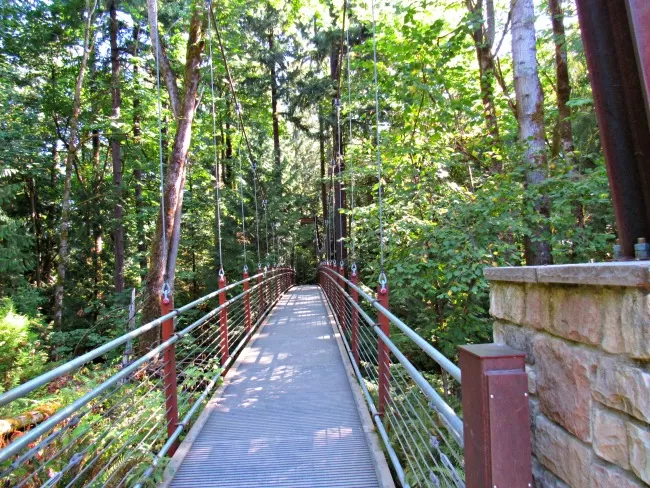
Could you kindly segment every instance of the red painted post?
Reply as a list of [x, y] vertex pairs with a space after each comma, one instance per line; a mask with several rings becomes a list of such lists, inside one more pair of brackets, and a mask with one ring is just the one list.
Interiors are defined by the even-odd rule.
[[[179, 422], [178, 405], [177, 382], [177, 377], [175, 361], [175, 347], [173, 344], [164, 350], [163, 358], [164, 364], [163, 368], [167, 429], [168, 437], [171, 437], [177, 427]], [[161, 298], [161, 316], [167, 315], [174, 310], [173, 298], [166, 283], [163, 288], [163, 295]], [[169, 319], [164, 321], [161, 327], [161, 338], [163, 342], [168, 340], [174, 335], [174, 319]], [[169, 456], [173, 456], [178, 446], [178, 442], [175, 442], [169, 451]]]
[[263, 276], [261, 267], [258, 267], [258, 271], [257, 284], [260, 285], [257, 292], [258, 294], [258, 317], [261, 317], [264, 311], [264, 285], [262, 284]]
[[[221, 364], [224, 365], [229, 356], [229, 348], [227, 316], [227, 307], [223, 307], [220, 312], [220, 348]], [[226, 277], [222, 270], [220, 270], [220, 275], [218, 283], [218, 288], [220, 290], [226, 286]], [[226, 293], [223, 291], [219, 293], [219, 305], [221, 306], [225, 304], [226, 300]]]
[[[351, 333], [351, 347], [353, 356], [358, 366], [359, 364], [358, 338], [359, 330], [359, 319], [358, 310], [352, 306]], [[353, 264], [352, 268], [351, 281], [353, 285], [358, 286], [358, 275], [357, 273], [356, 264]], [[353, 288], [351, 291], [352, 298], [357, 305], [358, 303], [358, 292]]]
[[246, 293], [244, 297], [245, 308], [246, 326], [246, 330], [247, 334], [251, 330], [252, 324], [251, 315], [250, 294], [248, 291], [250, 287], [248, 278], [249, 278], [248, 270], [245, 268], [243, 273], [244, 285], [244, 292]]
[[345, 309], [346, 301], [344, 292], [345, 286], [345, 282], [342, 280], [345, 276], [345, 270], [342, 261], [339, 266], [338, 271], [341, 276], [338, 279], [338, 283], [341, 288], [339, 291], [339, 321], [341, 325], [344, 334], [347, 328]]
[[464, 345], [460, 349], [460, 365], [462, 376], [462, 398], [464, 425], [464, 448], [466, 481], [467, 487], [486, 488], [499, 487], [532, 486], [531, 432], [529, 414], [528, 381], [524, 363], [525, 353], [505, 346], [495, 344]]
[[[378, 339], [378, 364], [379, 386], [378, 412], [382, 417], [389, 400], [390, 374], [389, 365], [389, 350], [387, 345], [380, 339]], [[379, 284], [377, 290], [377, 300], [384, 308], [389, 309], [389, 292], [387, 284]], [[379, 327], [386, 336], [390, 336], [389, 321], [382, 313], [378, 313], [378, 317]]]

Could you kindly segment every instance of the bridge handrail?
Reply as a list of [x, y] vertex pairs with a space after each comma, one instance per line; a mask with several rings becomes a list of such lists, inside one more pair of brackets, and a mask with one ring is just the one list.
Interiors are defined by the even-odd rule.
[[[351, 288], [356, 291], [372, 306], [411, 339], [432, 359], [438, 364], [457, 381], [461, 382], [461, 369], [456, 365], [416, 332], [390, 311], [381, 305], [376, 298], [370, 296], [360, 287], [356, 285], [334, 270], [325, 266], [320, 267], [329, 273], [334, 274], [337, 278], [341, 279]], [[365, 318], [370, 318], [364, 312]]]
[[[419, 335], [361, 289], [332, 268], [322, 267], [332, 275], [328, 277], [346, 299], [360, 314], [373, 329], [378, 336], [388, 347], [398, 360], [404, 367], [409, 375], [440, 413], [445, 422], [455, 436], [457, 441], [462, 448], [463, 444], [463, 422], [456, 413], [435, 390], [426, 379], [390, 339], [382, 331], [371, 318], [334, 279], [334, 277], [343, 281], [356, 291], [375, 308], [401, 330], [456, 379], [460, 382], [460, 369], [429, 344]], [[436, 357], [445, 361], [438, 361]]]
[[[222, 303], [182, 329], [175, 331], [165, 340], [116, 372], [109, 371], [110, 376], [101, 379], [99, 384], [75, 399], [70, 400], [49, 416], [14, 438], [0, 451], [0, 464], [11, 462], [3, 467], [1, 478], [28, 464], [38, 451], [44, 450], [59, 438], [63, 440], [67, 429], [72, 428], [86, 415], [109, 398], [119, 398], [119, 405], [123, 405], [126, 397], [113, 397], [126, 383], [138, 384], [140, 374], [150, 375], [149, 365], [153, 364], [161, 371], [158, 359], [169, 351], [174, 357], [175, 344], [186, 343], [184, 351], [190, 351], [199, 344], [195, 341], [208, 330], [212, 331], [209, 336], [217, 338], [198, 354], [200, 364], [211, 364], [208, 360], [214, 355], [214, 359], [220, 359], [220, 367], [213, 373], [210, 366], [202, 372], [200, 387], [194, 390], [196, 395], [186, 407], [182, 418], [172, 423], [167, 415], [167, 438], [165, 443], [157, 448], [150, 447], [153, 459], [139, 479], [144, 479], [152, 475], [155, 468], [165, 456], [173, 452], [181, 434], [191, 425], [192, 418], [218, 383], [219, 378], [228, 368], [283, 292], [291, 286], [294, 271], [289, 268], [277, 268], [257, 274], [223, 287], [138, 328], [25, 384], [10, 391], [4, 396], [6, 404], [25, 395], [71, 371], [75, 371], [89, 361], [111, 351], [163, 322], [174, 318], [210, 299], [220, 295]], [[72, 456], [63, 472], [72, 473], [71, 467], [75, 466], [92, 451], [67, 450], [87, 435], [82, 433], [64, 442], [64, 446], [50, 460], [64, 452]], [[244, 284], [244, 290], [226, 301], [226, 292]], [[55, 483], [63, 474], [54, 472], [45, 484]], [[166, 372], [158, 381], [161, 385], [164, 381], [165, 394], [167, 398], [167, 376]], [[185, 356], [177, 366], [192, 366], [192, 360], [188, 363], [182, 363], [190, 356]], [[219, 331], [219, 322], [226, 319], [226, 330]], [[104, 443], [101, 453], [106, 453], [112, 442]], [[164, 424], [155, 423], [155, 427], [160, 434]], [[232, 347], [228, 347], [228, 334], [232, 334]], [[251, 307], [252, 299], [256, 300], [253, 315]], [[253, 278], [259, 281], [253, 285], [247, 285]], [[133, 463], [142, 463], [146, 461], [134, 459]], [[225, 349], [221, 349], [225, 333]], [[143, 400], [150, 393], [151, 389], [143, 395]], [[112, 415], [109, 408], [104, 414]], [[182, 340], [189, 335], [189, 342]], [[131, 401], [135, 407], [139, 401]], [[234, 311], [230, 317], [227, 310]], [[206, 352], [212, 346], [214, 351]], [[95, 463], [95, 457], [90, 464]]]
[[8, 404], [17, 399], [22, 397], [56, 379], [78, 369], [85, 364], [97, 358], [154, 328], [160, 325], [167, 320], [172, 319], [197, 306], [215, 297], [221, 292], [230, 290], [265, 274], [259, 273], [229, 285], [220, 290], [216, 290], [183, 306], [176, 308], [171, 312], [145, 324], [82, 355], [67, 362], [0, 395], [0, 407]]

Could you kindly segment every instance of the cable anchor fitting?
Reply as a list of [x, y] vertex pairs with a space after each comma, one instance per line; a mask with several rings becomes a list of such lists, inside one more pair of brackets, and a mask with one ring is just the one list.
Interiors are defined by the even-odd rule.
[[163, 284], [161, 292], [162, 298], [162, 303], [166, 305], [168, 305], [170, 302], [171, 288], [168, 281], [166, 279]]
[[381, 286], [380, 291], [381, 294], [386, 294], [387, 290], [387, 277], [384, 271], [381, 271], [379, 276], [379, 280], [378, 281]]
[[248, 273], [249, 269], [248, 271], [248, 267], [246, 263], [243, 268], [243, 272], [246, 273]]
[[219, 281], [225, 281], [225, 272], [223, 268], [224, 267], [220, 267], [218, 274], [219, 277]]
[[352, 276], [357, 276], [357, 265], [354, 261], [351, 267]]

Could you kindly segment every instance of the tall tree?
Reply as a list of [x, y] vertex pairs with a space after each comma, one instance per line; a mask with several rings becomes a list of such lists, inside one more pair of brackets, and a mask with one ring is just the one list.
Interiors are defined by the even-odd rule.
[[111, 87], [112, 109], [111, 118], [113, 126], [110, 137], [110, 146], [112, 159], [114, 195], [114, 228], [113, 233], [115, 260], [114, 283], [116, 293], [121, 293], [124, 289], [124, 238], [122, 192], [122, 166], [120, 140], [121, 136], [119, 127], [121, 106], [120, 77], [120, 62], [118, 44], [117, 40], [119, 27], [117, 16], [117, 0], [110, 0], [109, 6], [110, 24], [109, 32], [110, 42], [111, 74]]
[[[494, 96], [495, 72], [495, 60], [492, 52], [495, 36], [495, 23], [494, 0], [485, 0], [485, 6], [482, 0], [466, 0], [466, 6], [472, 17], [472, 27], [471, 34], [475, 47], [479, 69], [481, 98], [487, 130], [493, 141], [499, 141], [499, 131]], [[499, 160], [495, 158], [492, 162], [492, 172], [500, 172], [502, 168]]]
[[275, 42], [273, 28], [271, 28], [268, 35], [269, 60], [269, 64], [271, 87], [272, 121], [273, 135], [274, 156], [275, 164], [279, 167], [281, 163], [280, 132], [278, 107], [279, 95], [279, 91], [276, 68], [275, 53]]
[[549, 0], [548, 5], [552, 23], [552, 28], [555, 51], [556, 85], [558, 114], [557, 129], [554, 134], [553, 147], [553, 156], [556, 157], [561, 151], [565, 156], [570, 157], [574, 150], [574, 146], [571, 122], [571, 109], [568, 104], [571, 94], [571, 87], [568, 68], [564, 21], [564, 15], [561, 3], [561, 0]]
[[[168, 57], [160, 39], [158, 24], [157, 0], [147, 0], [151, 41], [155, 57], [157, 46], [161, 71], [169, 96], [172, 111], [176, 120], [176, 132], [171, 153], [168, 161], [163, 193], [165, 213], [157, 221], [156, 234], [152, 244], [150, 263], [147, 279], [147, 297], [143, 310], [143, 320], [150, 320], [160, 315], [160, 293], [165, 279], [173, 290], [177, 259], [180, 242], [183, 192], [185, 182], [187, 158], [191, 140], [192, 127], [196, 110], [202, 53], [204, 48], [204, 28], [206, 11], [202, 2], [193, 2], [187, 43], [185, 68], [182, 93], [178, 87], [177, 78], [173, 71]], [[141, 350], [148, 349], [159, 340], [159, 331], [155, 329], [147, 334], [140, 343]], [[167, 245], [163, 250], [163, 228]]]
[[96, 4], [93, 0], [86, 0], [86, 20], [84, 34], [82, 57], [75, 86], [72, 111], [69, 124], [70, 128], [69, 132], [62, 203], [62, 207], [60, 231], [59, 260], [57, 268], [57, 279], [55, 291], [54, 316], [54, 329], [60, 329], [62, 323], [63, 311], [65, 277], [69, 258], [68, 246], [70, 219], [71, 188], [74, 159], [77, 155], [78, 143], [77, 139], [79, 126], [79, 118], [81, 111], [81, 93], [89, 56], [92, 47], [91, 42], [93, 16]]
[[[512, 50], [515, 92], [517, 104], [517, 117], [519, 132], [519, 141], [523, 149], [523, 161], [526, 166], [525, 182], [528, 189], [535, 192], [546, 179], [546, 162], [544, 120], [544, 97], [538, 73], [537, 62], [536, 36], [534, 22], [534, 7], [533, 0], [512, 0]], [[525, 257], [528, 265], [543, 265], [552, 263], [551, 248], [548, 239], [549, 232], [547, 220], [550, 214], [548, 200], [544, 195], [533, 196], [533, 203], [536, 213], [531, 224], [531, 235], [525, 237]]]

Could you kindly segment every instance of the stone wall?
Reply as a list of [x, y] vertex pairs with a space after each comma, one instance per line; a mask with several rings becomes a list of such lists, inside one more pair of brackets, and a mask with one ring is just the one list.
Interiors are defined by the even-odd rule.
[[525, 351], [528, 371], [534, 458], [534, 477], [538, 487], [626, 488], [650, 486], [650, 262], [629, 262], [535, 267], [487, 268], [484, 275], [491, 283], [490, 311], [494, 319], [494, 341]]

